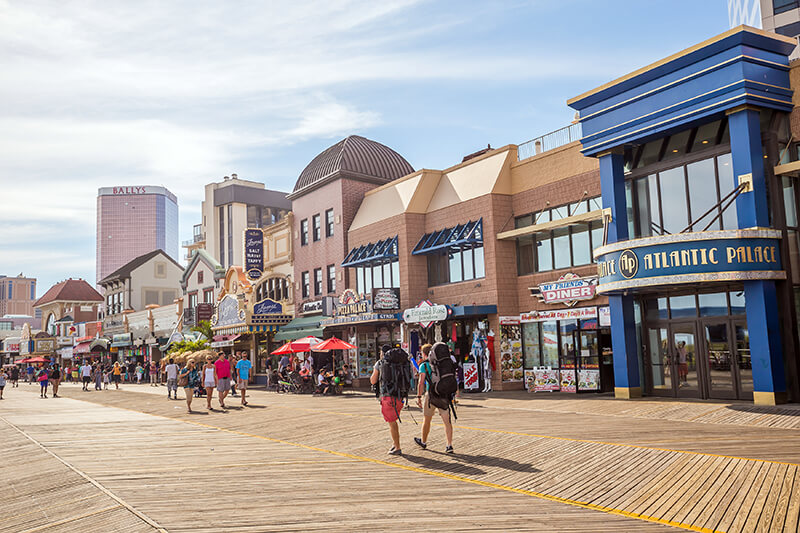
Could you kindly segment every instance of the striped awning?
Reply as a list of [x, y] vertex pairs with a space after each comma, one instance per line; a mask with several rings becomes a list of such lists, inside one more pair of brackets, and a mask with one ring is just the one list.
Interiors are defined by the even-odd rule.
[[235, 326], [219, 328], [220, 329], [214, 328], [214, 333], [217, 335], [235, 334], [242, 333], [248, 333], [249, 331], [248, 326], [243, 324], [235, 325]]
[[249, 332], [277, 332], [279, 329], [279, 325], [249, 325]]

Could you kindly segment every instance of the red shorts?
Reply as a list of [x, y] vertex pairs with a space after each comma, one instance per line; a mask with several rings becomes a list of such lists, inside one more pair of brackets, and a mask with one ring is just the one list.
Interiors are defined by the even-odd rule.
[[381, 397], [381, 411], [385, 421], [388, 422], [393, 422], [398, 420], [399, 414], [402, 410], [404, 406], [402, 399], [391, 397]]

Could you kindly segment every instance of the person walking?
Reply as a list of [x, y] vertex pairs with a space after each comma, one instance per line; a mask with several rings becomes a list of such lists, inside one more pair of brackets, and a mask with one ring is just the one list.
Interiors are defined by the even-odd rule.
[[103, 388], [104, 390], [108, 390], [109, 385], [110, 381], [110, 369], [108, 365], [104, 365], [103, 368]]
[[54, 364], [50, 373], [49, 379], [52, 384], [53, 398], [57, 398], [59, 386], [62, 378], [62, 371], [58, 364]]
[[102, 391], [102, 374], [103, 372], [101, 363], [99, 361], [95, 363], [93, 370], [93, 374], [95, 386], [96, 391]]
[[82, 390], [84, 391], [88, 391], [88, 385], [91, 380], [91, 376], [92, 368], [87, 359], [83, 363], [80, 368], [80, 373], [82, 380], [83, 387]]
[[4, 399], [3, 398], [3, 392], [6, 385], [6, 380], [7, 382], [8, 375], [3, 367], [0, 367], [0, 400]]
[[73, 366], [71, 370], [72, 381], [76, 383], [78, 383], [80, 379], [80, 373], [79, 366], [73, 364]]
[[158, 368], [157, 364], [152, 360], [149, 366], [149, 379], [151, 388], [157, 386], [156, 380], [157, 381]]
[[243, 406], [247, 406], [246, 395], [250, 371], [252, 364], [243, 351], [240, 355], [239, 359], [236, 363], [236, 368], [238, 376], [238, 386], [241, 393], [241, 403]]
[[45, 366], [43, 366], [36, 372], [36, 379], [39, 383], [41, 388], [40, 391], [40, 398], [47, 398], [48, 378], [48, 372]]
[[217, 388], [219, 396], [220, 407], [224, 409], [226, 408], [224, 402], [225, 399], [230, 392], [231, 372], [231, 364], [226, 353], [220, 351], [218, 359], [214, 363], [216, 370]]
[[119, 362], [115, 362], [112, 369], [112, 379], [115, 385], [115, 389], [118, 390], [122, 375], [122, 369]]
[[238, 376], [236, 365], [243, 352], [233, 352], [230, 360], [231, 364], [231, 386], [230, 393], [232, 397], [237, 397], [237, 393], [236, 388], [237, 384]]
[[403, 408], [403, 399], [407, 398], [410, 385], [411, 372], [408, 354], [401, 349], [393, 349], [388, 345], [383, 345], [381, 349], [381, 358], [375, 363], [370, 380], [371, 385], [379, 384], [379, 391], [381, 410], [384, 419], [389, 425], [393, 445], [387, 454], [392, 455], [402, 455], [399, 430], [399, 415]]
[[453, 446], [453, 428], [449, 410], [439, 408], [431, 404], [430, 399], [430, 388], [433, 372], [430, 361], [430, 353], [432, 349], [432, 345], [426, 344], [421, 347], [422, 355], [422, 363], [420, 364], [417, 388], [417, 404], [423, 411], [423, 422], [421, 432], [421, 437], [415, 437], [414, 441], [421, 449], [426, 449], [432, 421], [433, 415], [438, 412], [444, 424], [447, 443], [445, 453], [454, 453]]
[[19, 375], [20, 371], [18, 366], [13, 366], [10, 371], [10, 379], [12, 386], [12, 387], [17, 388], [18, 386]]
[[174, 358], [169, 358], [169, 364], [166, 365], [165, 369], [167, 377], [166, 381], [167, 385], [168, 399], [172, 399], [172, 395], [174, 394], [174, 399], [178, 400], [177, 399], [178, 376], [179, 366], [174, 363]]
[[29, 363], [26, 368], [26, 381], [30, 384], [32, 384], [34, 380], [34, 370], [33, 366]]
[[141, 384], [142, 379], [144, 375], [144, 368], [140, 365], [142, 364], [137, 364], [135, 368], [135, 373], [137, 384]]
[[[187, 405], [187, 409], [189, 413], [193, 413], [191, 406], [195, 388], [199, 388], [201, 385], [200, 373], [196, 369], [194, 361], [189, 359], [184, 368], [179, 371], [178, 380], [179, 380], [184, 389], [185, 397]], [[170, 360], [170, 364], [174, 364], [171, 358]]]
[[213, 410], [211, 404], [213, 392], [218, 383], [217, 372], [216, 368], [213, 362], [213, 358], [210, 354], [206, 359], [206, 363], [203, 369], [202, 375], [203, 382], [203, 386], [205, 389], [207, 396], [207, 410]]

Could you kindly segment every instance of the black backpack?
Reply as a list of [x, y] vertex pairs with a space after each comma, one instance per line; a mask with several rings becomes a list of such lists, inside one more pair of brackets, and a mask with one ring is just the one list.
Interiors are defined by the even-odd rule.
[[380, 395], [404, 399], [408, 397], [412, 375], [408, 354], [400, 348], [394, 348], [384, 355], [380, 375]]
[[457, 368], [451, 357], [449, 347], [441, 342], [437, 342], [433, 347], [430, 355], [428, 359], [431, 369], [429, 380], [429, 403], [438, 408], [452, 411], [454, 418], [457, 418], [453, 402], [454, 397], [458, 389], [458, 384], [456, 376]]

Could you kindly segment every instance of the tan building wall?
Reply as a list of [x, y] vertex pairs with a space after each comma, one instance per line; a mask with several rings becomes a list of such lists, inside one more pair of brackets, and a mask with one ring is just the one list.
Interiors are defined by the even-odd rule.
[[[36, 292], [36, 279], [22, 276], [15, 277], [0, 277], [0, 317], [7, 315], [21, 315], [34, 316], [34, 312], [33, 305], [36, 300], [35, 296]], [[9, 292], [9, 284], [11, 287], [11, 299], [8, 298]]]

